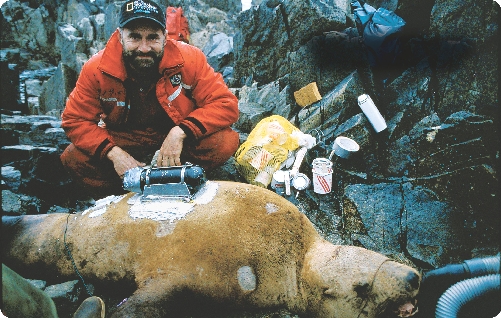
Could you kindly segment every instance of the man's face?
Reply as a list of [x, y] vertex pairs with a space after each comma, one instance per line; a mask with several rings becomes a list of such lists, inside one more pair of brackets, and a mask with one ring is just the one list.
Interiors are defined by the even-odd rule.
[[158, 71], [158, 66], [164, 52], [165, 34], [162, 29], [157, 27], [156, 24], [132, 21], [121, 29], [121, 43], [123, 47], [123, 54], [124, 62], [130, 66], [136, 71], [142, 73], [147, 73], [156, 70]]

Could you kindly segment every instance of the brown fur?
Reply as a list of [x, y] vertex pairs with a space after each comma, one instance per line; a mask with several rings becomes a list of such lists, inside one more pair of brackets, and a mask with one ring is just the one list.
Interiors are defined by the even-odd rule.
[[[134, 285], [138, 290], [114, 313], [118, 318], [125, 315], [152, 317], [171, 316], [171, 300], [184, 291], [209, 299], [214, 303], [227, 303], [239, 308], [286, 308], [293, 312], [314, 317], [356, 317], [362, 312], [368, 313], [359, 317], [375, 317], [390, 306], [394, 306], [416, 297], [420, 277], [414, 269], [388, 260], [385, 256], [365, 249], [349, 246], [336, 246], [322, 239], [308, 219], [290, 202], [268, 190], [251, 185], [228, 182], [217, 182], [217, 193], [210, 202], [195, 205], [193, 211], [175, 222], [133, 219], [128, 215], [129, 207], [127, 200], [132, 194], [118, 202], [109, 206], [104, 214], [91, 218], [81, 213], [70, 215], [68, 224], [66, 214], [27, 216], [8, 228], [9, 237], [4, 239], [2, 254], [4, 261], [19, 272], [28, 273], [41, 279], [45, 272], [60, 278], [75, 278], [74, 270], [66, 255], [63, 242], [65, 230], [67, 226], [67, 243], [82, 275], [89, 282], [104, 282]], [[255, 288], [242, 288], [236, 272], [243, 267], [250, 268], [255, 277]]]

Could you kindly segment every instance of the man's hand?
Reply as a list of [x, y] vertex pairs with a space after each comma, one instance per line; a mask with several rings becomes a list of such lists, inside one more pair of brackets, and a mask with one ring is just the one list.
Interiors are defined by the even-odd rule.
[[137, 167], [141, 167], [145, 166], [145, 163], [142, 163], [133, 158], [132, 156], [118, 146], [114, 146], [108, 153], [107, 156], [113, 163], [115, 170], [122, 179], [125, 173], [125, 172], [133, 168]]
[[171, 130], [165, 139], [160, 149], [157, 160], [157, 166], [160, 167], [176, 166], [180, 166], [181, 164], [180, 156], [183, 148], [183, 143], [185, 138], [187, 137], [183, 130], [178, 126], [174, 126]]

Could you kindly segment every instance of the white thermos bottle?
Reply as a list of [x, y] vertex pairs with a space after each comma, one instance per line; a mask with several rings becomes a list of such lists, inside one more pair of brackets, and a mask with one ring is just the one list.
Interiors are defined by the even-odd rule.
[[375, 105], [370, 96], [366, 94], [358, 96], [358, 105], [362, 110], [377, 133], [382, 131], [388, 127], [384, 119], [378, 109]]

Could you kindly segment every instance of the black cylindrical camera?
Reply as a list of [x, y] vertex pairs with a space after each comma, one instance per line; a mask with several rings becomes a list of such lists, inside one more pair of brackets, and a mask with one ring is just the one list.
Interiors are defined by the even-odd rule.
[[137, 167], [129, 170], [124, 174], [123, 187], [125, 190], [138, 193], [142, 193], [145, 187], [146, 186], [162, 184], [173, 184], [182, 183], [192, 190], [196, 189], [202, 185], [207, 181], [204, 169], [202, 167], [195, 165], [183, 165], [183, 166], [149, 168]]

